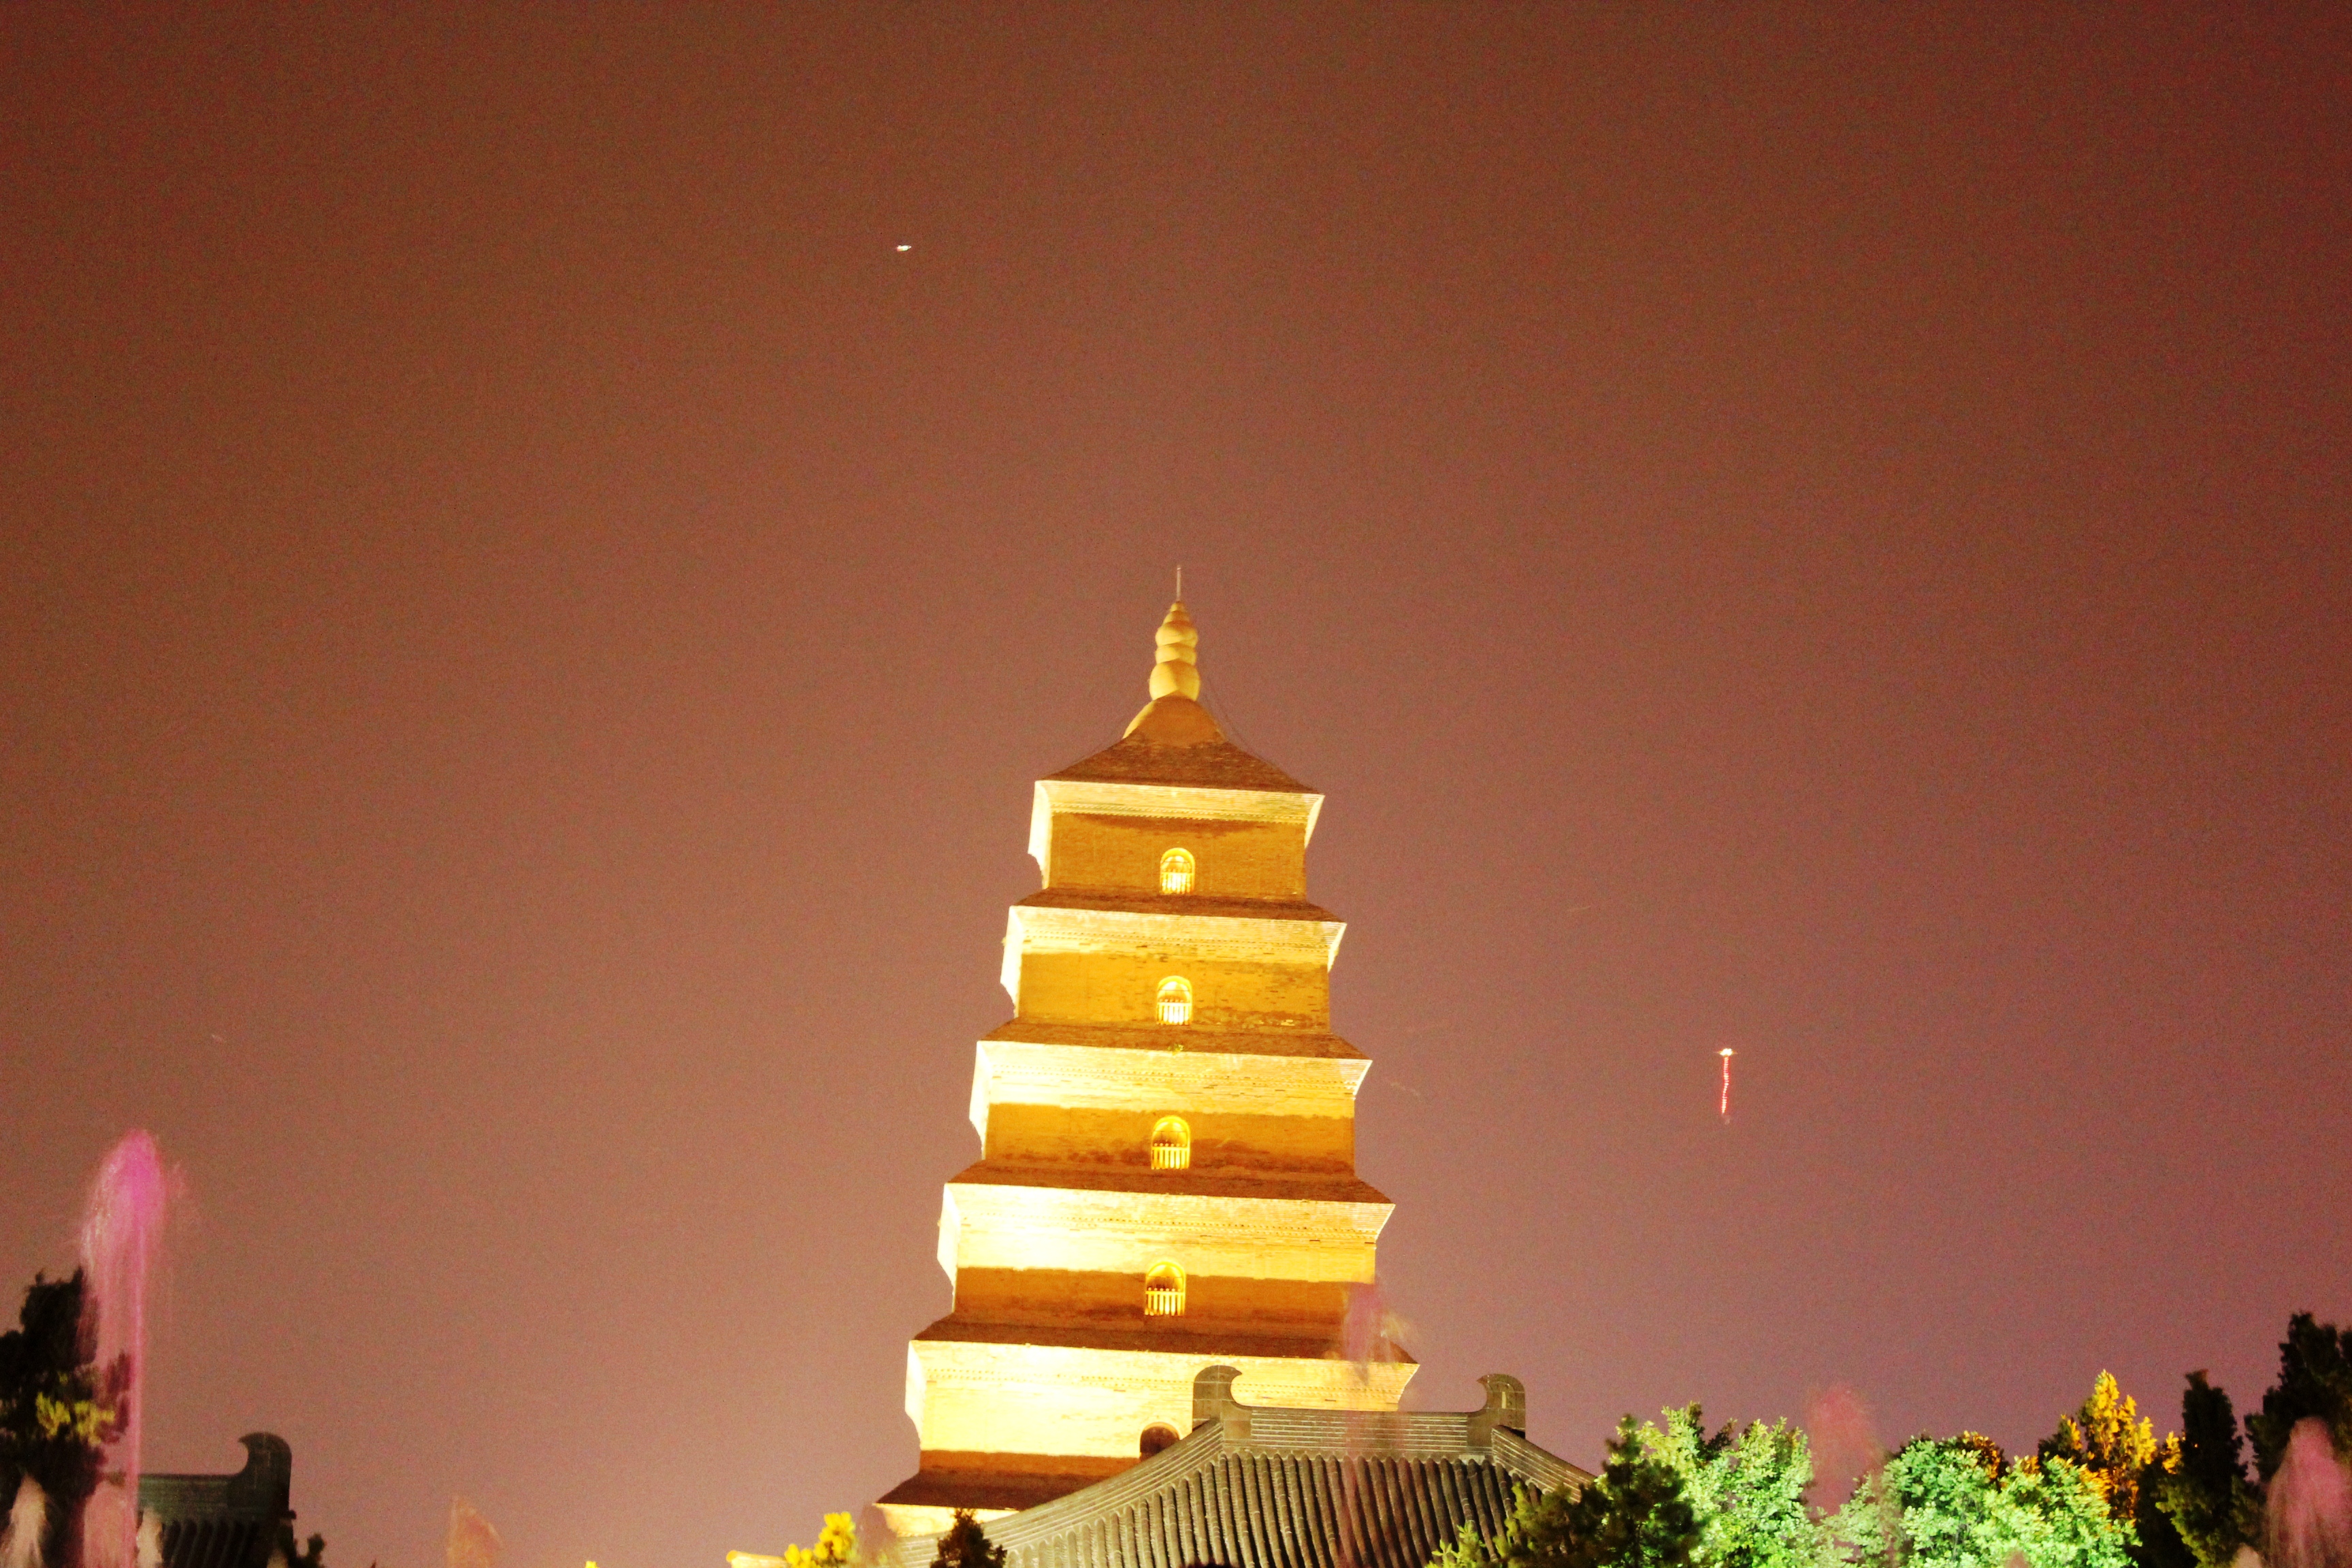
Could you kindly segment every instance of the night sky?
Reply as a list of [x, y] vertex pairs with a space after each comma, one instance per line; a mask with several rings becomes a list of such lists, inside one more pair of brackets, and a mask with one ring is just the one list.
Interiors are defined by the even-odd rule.
[[[2352, 13], [2342, 8], [1181, 7], [0, 8], [0, 1286], [69, 1266], [83, 1184], [123, 1130], [152, 1127], [186, 1183], [148, 1414], [151, 1467], [227, 1470], [257, 1426], [291, 1440], [296, 1505], [337, 1568], [433, 1568], [453, 1493], [476, 1501], [521, 1568], [713, 1568], [729, 1547], [776, 1551], [912, 1470], [904, 1342], [949, 1304], [933, 1250], [941, 1183], [977, 1155], [966, 1113], [974, 1041], [1010, 1012], [996, 979], [1005, 904], [1028, 892], [1031, 782], [1110, 742], [1144, 699], [1151, 636], [1182, 563], [1211, 702], [1245, 744], [1327, 794], [1309, 893], [1351, 923], [1335, 978], [1336, 1026], [1376, 1060], [1360, 1101], [1360, 1169], [1394, 1199], [1382, 1283], [1424, 1364], [1413, 1405], [1467, 1408], [1490, 1369], [1526, 1378], [1536, 1441], [1590, 1465], [1619, 1414], [1700, 1399], [1713, 1418], [1801, 1415], [1809, 1391], [1851, 1384], [1888, 1436], [1970, 1427], [2030, 1445], [2108, 1368], [2164, 1419], [2189, 1367], [2257, 1400], [2290, 1310], [2352, 1320]], [[1722, 1047], [1738, 1051], [1731, 1123], [1715, 1114]]]

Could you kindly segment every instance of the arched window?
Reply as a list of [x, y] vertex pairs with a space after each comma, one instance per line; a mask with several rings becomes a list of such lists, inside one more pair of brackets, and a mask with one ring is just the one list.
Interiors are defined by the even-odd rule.
[[1142, 1432], [1139, 1441], [1139, 1453], [1142, 1458], [1149, 1458], [1177, 1443], [1181, 1437], [1172, 1426], [1163, 1424], [1153, 1424]]
[[1160, 1120], [1153, 1128], [1150, 1142], [1151, 1166], [1154, 1170], [1182, 1170], [1189, 1167], [1191, 1153], [1191, 1132], [1188, 1125], [1181, 1117], [1170, 1116]]
[[1169, 1024], [1188, 1024], [1192, 1016], [1193, 1002], [1192, 990], [1188, 981], [1179, 975], [1163, 979], [1158, 989], [1157, 999], [1160, 1020]]
[[1151, 1317], [1182, 1316], [1185, 1309], [1185, 1277], [1181, 1268], [1172, 1262], [1163, 1260], [1152, 1266], [1145, 1277], [1145, 1315]]
[[1181, 847], [1172, 847], [1164, 852], [1160, 864], [1160, 889], [1163, 894], [1183, 894], [1192, 892], [1194, 885], [1195, 859], [1190, 852]]

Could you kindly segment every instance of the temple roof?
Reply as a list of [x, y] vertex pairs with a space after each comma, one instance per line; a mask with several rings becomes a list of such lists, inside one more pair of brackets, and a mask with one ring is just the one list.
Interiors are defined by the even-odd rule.
[[241, 1471], [224, 1475], [146, 1472], [138, 1479], [138, 1506], [159, 1522], [162, 1568], [264, 1568], [275, 1552], [291, 1555], [290, 1447], [283, 1439], [266, 1432], [242, 1437], [248, 1458]]
[[1199, 700], [1201, 686], [1196, 656], [1198, 635], [1181, 598], [1171, 607], [1156, 635], [1157, 659], [1150, 682], [1151, 700], [1130, 723], [1120, 741], [1048, 777], [1059, 781], [1159, 784], [1297, 794], [1316, 793], [1277, 768], [1234, 745]]
[[[1056, 781], [1162, 784], [1294, 794], [1316, 793], [1281, 770], [1218, 736], [1213, 741], [1179, 744], [1160, 743], [1138, 731], [1048, 777]], [[1153, 708], [1175, 700], [1160, 700]]]
[[1260, 921], [1337, 921], [1331, 911], [1304, 900], [1235, 899], [1192, 894], [1159, 893], [1141, 898], [1130, 893], [1098, 893], [1048, 888], [1016, 900], [1019, 907], [1093, 910], [1120, 913], [1141, 913]]
[[[1467, 1523], [1491, 1540], [1501, 1532], [1521, 1486], [1537, 1492], [1582, 1485], [1591, 1476], [1526, 1441], [1524, 1389], [1515, 1377], [1489, 1374], [1486, 1405], [1467, 1414], [1249, 1408], [1233, 1400], [1234, 1368], [1204, 1369], [1194, 1384], [1194, 1429], [1186, 1438], [1113, 1477], [985, 1524], [987, 1538], [1007, 1552], [1009, 1568], [1418, 1568]], [[937, 1537], [915, 1537], [898, 1542], [890, 1553], [899, 1564], [919, 1565], [932, 1559]]]
[[[929, 1324], [915, 1337], [917, 1341], [1139, 1352], [1195, 1357], [1202, 1366], [1223, 1357], [1330, 1360], [1340, 1353], [1334, 1335], [1328, 1331], [1304, 1326], [1292, 1332], [1247, 1332], [1183, 1318], [1138, 1320], [1132, 1323], [1072, 1322], [1063, 1316], [1044, 1323], [1017, 1315], [950, 1313]], [[1402, 1347], [1383, 1340], [1381, 1359], [1393, 1363], [1418, 1364]], [[1010, 1504], [977, 1503], [966, 1496], [960, 1506], [1018, 1506]], [[910, 1500], [894, 1495], [885, 1501]]]
[[1228, 1173], [1213, 1169], [1152, 1170], [1137, 1167], [1088, 1167], [1073, 1163], [1024, 1164], [982, 1159], [950, 1178], [950, 1184], [1036, 1186], [1059, 1191], [1095, 1191], [1305, 1202], [1390, 1204], [1389, 1197], [1354, 1173], [1293, 1171]]
[[[1339, 1036], [1325, 1031], [1264, 1029], [1222, 1029], [1193, 1023], [1183, 1026], [1182, 1045], [1189, 1053], [1322, 1058], [1354, 1061], [1365, 1060], [1365, 1055]], [[1171, 1043], [1167, 1025], [1081, 1024], [1015, 1018], [982, 1037], [982, 1041], [1111, 1049], [1166, 1051]]]

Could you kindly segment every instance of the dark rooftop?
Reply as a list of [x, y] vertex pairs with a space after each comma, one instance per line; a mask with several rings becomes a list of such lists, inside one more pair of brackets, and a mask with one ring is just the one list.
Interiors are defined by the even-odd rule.
[[147, 1473], [139, 1477], [138, 1504], [159, 1523], [163, 1568], [266, 1568], [274, 1550], [292, 1558], [289, 1444], [271, 1433], [254, 1433], [241, 1438], [248, 1456], [241, 1471], [226, 1475]]

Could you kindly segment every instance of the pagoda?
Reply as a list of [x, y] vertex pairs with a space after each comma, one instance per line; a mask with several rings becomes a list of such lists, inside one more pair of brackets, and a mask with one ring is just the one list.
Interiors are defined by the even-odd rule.
[[1254, 1405], [1306, 1410], [1393, 1412], [1415, 1364], [1385, 1333], [1370, 1297], [1377, 1240], [1393, 1205], [1354, 1171], [1354, 1102], [1370, 1061], [1330, 1030], [1328, 976], [1345, 928], [1307, 898], [1304, 860], [1323, 797], [1231, 742], [1200, 700], [1196, 632], [1180, 598], [1159, 628], [1150, 700], [1116, 743], [1036, 784], [1029, 844], [1045, 886], [1011, 908], [1002, 973], [1015, 1016], [979, 1042], [970, 1110], [983, 1153], [945, 1186], [938, 1257], [953, 1287], [953, 1309], [910, 1342], [906, 1405], [920, 1434], [920, 1468], [878, 1504], [902, 1538], [941, 1530], [956, 1508], [992, 1519], [1034, 1508], [1125, 1471], [1194, 1430], [1197, 1379], [1214, 1366]]

